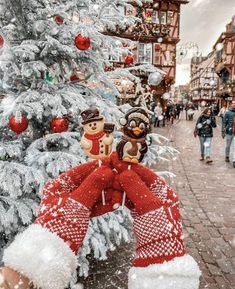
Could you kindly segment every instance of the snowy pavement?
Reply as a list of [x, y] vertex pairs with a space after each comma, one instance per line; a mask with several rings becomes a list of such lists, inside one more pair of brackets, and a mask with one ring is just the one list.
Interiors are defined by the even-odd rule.
[[[220, 135], [220, 128], [215, 129], [215, 136], [213, 140], [213, 146], [212, 157], [214, 161], [212, 165], [207, 165], [199, 161], [199, 141], [193, 137], [193, 132], [196, 121], [185, 121], [184, 118], [172, 126], [157, 129], [157, 132], [170, 138], [170, 144], [176, 148], [181, 152], [177, 160], [165, 165], [164, 169], [168, 169], [172, 172], [176, 174], [176, 178], [170, 183], [178, 192], [180, 197], [185, 239], [189, 253], [197, 260], [202, 271], [202, 276], [200, 289], [230, 289], [235, 288], [235, 195], [235, 168], [230, 164], [224, 162], [224, 141]], [[133, 254], [133, 244], [122, 246], [117, 250], [109, 254], [108, 260], [101, 262], [93, 262], [90, 275], [84, 283], [86, 289], [127, 289], [127, 275], [131, 262], [131, 258]]]

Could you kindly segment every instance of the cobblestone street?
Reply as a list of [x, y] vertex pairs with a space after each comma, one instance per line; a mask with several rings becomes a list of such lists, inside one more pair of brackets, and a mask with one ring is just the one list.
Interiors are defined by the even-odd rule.
[[199, 140], [192, 138], [195, 122], [181, 120], [178, 124], [174, 125], [175, 130], [169, 129], [169, 135], [172, 141], [173, 146], [177, 148], [181, 153], [176, 161], [170, 164], [169, 169], [177, 175], [173, 182], [173, 186], [175, 187], [179, 194], [181, 202], [181, 210], [186, 241], [189, 253], [195, 257], [199, 264], [203, 275], [200, 288], [218, 289], [227, 288], [225, 289], [235, 288], [235, 252], [232, 241], [235, 235], [235, 170], [231, 164], [225, 163], [224, 158], [224, 141], [221, 137], [220, 126], [214, 131], [213, 148], [212, 157], [214, 161], [211, 166], [199, 161], [200, 156], [199, 149]]
[[[199, 289], [230, 289], [235, 288], [235, 258], [234, 241], [232, 242], [235, 235], [235, 170], [231, 164], [225, 163], [224, 158], [224, 141], [220, 135], [220, 127], [215, 129], [215, 135], [213, 141], [213, 148], [212, 157], [214, 161], [211, 166], [199, 161], [200, 156], [199, 149], [199, 141], [193, 137], [193, 132], [196, 121], [185, 121], [183, 115], [182, 119], [172, 126], [158, 129], [157, 132], [168, 137], [171, 141], [170, 144], [180, 151], [179, 157], [174, 161], [169, 163], [167, 169], [176, 174], [176, 178], [172, 181], [171, 185], [176, 189], [180, 197], [185, 239], [188, 249], [188, 253], [195, 257], [202, 271], [201, 285]], [[94, 264], [89, 277], [86, 281], [85, 289], [127, 289], [127, 274], [130, 264], [133, 244], [124, 246], [110, 254], [108, 260]]]

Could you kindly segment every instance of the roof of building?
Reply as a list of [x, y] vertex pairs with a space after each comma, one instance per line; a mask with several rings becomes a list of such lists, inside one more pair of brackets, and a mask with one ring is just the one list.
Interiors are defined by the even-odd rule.
[[214, 65], [215, 56], [215, 52], [213, 51], [211, 52], [206, 56], [205, 57], [201, 56], [197, 57], [193, 57], [191, 63], [194, 64], [198, 65], [198, 67], [203, 68], [213, 67]]
[[226, 25], [226, 31], [221, 33], [221, 34], [217, 40], [213, 47], [213, 49], [215, 49], [217, 44], [223, 42], [225, 39], [230, 38], [234, 36], [235, 36], [235, 26], [233, 25], [233, 21], [232, 21]]

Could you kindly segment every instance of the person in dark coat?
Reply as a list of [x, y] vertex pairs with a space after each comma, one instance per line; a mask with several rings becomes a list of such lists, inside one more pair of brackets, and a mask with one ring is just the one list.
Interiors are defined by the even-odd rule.
[[224, 115], [222, 125], [222, 135], [223, 139], [226, 135], [226, 139], [225, 160], [227, 162], [229, 162], [230, 150], [231, 145], [233, 142], [233, 148], [234, 152], [233, 157], [233, 167], [235, 167], [235, 101], [232, 101], [231, 105], [229, 109]]
[[211, 160], [211, 147], [213, 135], [213, 128], [217, 127], [215, 117], [213, 116], [212, 111], [210, 108], [206, 108], [198, 119], [196, 125], [194, 132], [194, 136], [196, 137], [197, 135], [199, 136], [201, 152], [201, 161], [204, 161], [205, 158], [207, 164], [214, 162]]
[[181, 105], [180, 104], [176, 104], [176, 116], [178, 120], [180, 117], [181, 109]]

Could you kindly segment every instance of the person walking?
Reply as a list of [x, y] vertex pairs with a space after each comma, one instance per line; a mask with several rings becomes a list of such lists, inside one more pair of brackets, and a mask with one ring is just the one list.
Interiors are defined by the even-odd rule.
[[199, 136], [201, 152], [201, 157], [200, 161], [204, 161], [206, 158], [206, 163], [209, 164], [213, 162], [211, 159], [211, 147], [213, 135], [213, 128], [217, 127], [215, 117], [213, 116], [212, 111], [210, 108], [206, 108], [198, 119], [196, 125], [194, 132], [194, 136], [196, 137], [197, 135]]
[[233, 159], [233, 167], [235, 167], [235, 99], [231, 104], [229, 109], [225, 114], [223, 118], [222, 127], [222, 136], [224, 139], [226, 135], [226, 142], [225, 157], [225, 161], [228, 162], [230, 161], [230, 149], [233, 142], [233, 152], [234, 150]]
[[181, 110], [181, 106], [178, 102], [178, 104], [176, 104], [176, 116], [179, 121]]
[[193, 120], [194, 112], [195, 109], [192, 103], [188, 103], [185, 108], [186, 116], [186, 120]]
[[155, 118], [154, 123], [154, 127], [157, 127], [155, 126], [159, 127], [160, 121], [162, 117], [163, 110], [161, 106], [160, 102], [158, 102], [156, 107], [154, 109], [154, 116]]
[[218, 114], [218, 117], [221, 117], [223, 119], [224, 116], [228, 109], [227, 110], [227, 106], [225, 103], [222, 108], [220, 110]]

